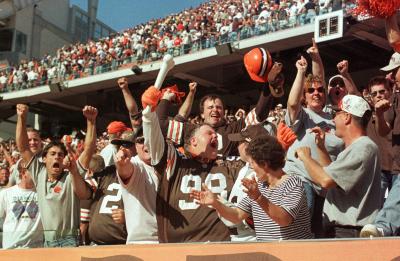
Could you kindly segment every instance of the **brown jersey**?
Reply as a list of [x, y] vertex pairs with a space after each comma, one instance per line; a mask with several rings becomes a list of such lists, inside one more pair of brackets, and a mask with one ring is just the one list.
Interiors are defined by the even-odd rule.
[[[239, 143], [231, 141], [227, 138], [228, 134], [240, 132], [245, 126], [250, 125], [256, 124], [258, 123], [254, 109], [247, 115], [246, 119], [242, 119], [235, 121], [229, 123], [225, 122], [220, 126], [213, 129], [217, 132], [218, 140], [218, 145], [219, 143], [218, 153], [224, 157], [231, 156], [235, 156], [239, 155], [237, 149]], [[178, 145], [182, 145], [184, 140], [186, 137], [196, 125], [189, 122], [185, 122], [181, 121], [177, 118], [169, 121], [168, 129], [166, 135], [165, 135], [167, 139]]]
[[156, 208], [159, 233], [159, 241], [164, 243], [179, 242], [188, 242], [225, 241], [229, 240], [229, 230], [220, 219], [217, 213], [214, 209], [199, 205], [192, 200], [189, 195], [191, 188], [201, 190], [201, 184], [205, 183], [212, 192], [218, 194], [227, 199], [239, 171], [244, 164], [238, 157], [227, 159], [214, 161], [207, 164], [203, 164], [191, 158], [188, 158], [178, 152], [173, 145], [166, 145], [163, 157], [159, 163], [154, 167], [158, 172], [162, 173], [157, 199], [157, 204]]
[[112, 209], [124, 209], [122, 198], [121, 186], [118, 182], [115, 165], [107, 166], [103, 171], [95, 174], [93, 178], [97, 181], [98, 187], [94, 195], [93, 202], [90, 209], [89, 237], [91, 241], [97, 244], [125, 244], [127, 235], [125, 224], [118, 224], [114, 222], [111, 215], [112, 213]]

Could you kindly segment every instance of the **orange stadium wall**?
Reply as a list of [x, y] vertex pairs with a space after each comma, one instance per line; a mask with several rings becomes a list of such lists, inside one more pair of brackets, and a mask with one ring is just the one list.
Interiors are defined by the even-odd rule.
[[246, 260], [257, 261], [266, 260], [270, 261], [287, 260], [321, 260], [325, 261], [334, 260], [400, 260], [400, 239], [393, 238], [389, 239], [360, 239], [356, 240], [294, 241], [263, 243], [265, 242], [243, 244], [229, 243], [213, 244], [215, 243], [203, 244], [172, 244], [150, 245], [106, 246], [48, 249], [35, 249], [5, 250], [0, 252], [0, 260], [18, 260], [22, 261], [26, 260], [77, 261], [94, 261], [98, 260], [107, 261], [125, 260], [128, 261], [151, 260], [175, 260], [198, 261], [210, 260], [215, 261], [229, 261]]

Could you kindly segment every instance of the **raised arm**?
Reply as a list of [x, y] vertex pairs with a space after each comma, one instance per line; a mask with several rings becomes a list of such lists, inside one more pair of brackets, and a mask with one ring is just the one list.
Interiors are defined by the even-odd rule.
[[337, 67], [339, 72], [343, 77], [345, 85], [346, 91], [347, 89], [348, 94], [354, 94], [352, 95], [362, 96], [360, 92], [358, 90], [349, 72], [348, 71], [349, 65], [347, 60], [343, 60], [337, 64]]
[[397, 21], [397, 15], [395, 12], [395, 14], [385, 20], [386, 29], [386, 33], [389, 44], [391, 45], [396, 52], [399, 52], [400, 50], [400, 32]]
[[115, 156], [114, 160], [117, 171], [118, 174], [124, 184], [128, 184], [130, 179], [134, 173], [134, 165], [130, 162], [132, 155], [129, 149], [124, 148], [120, 148], [120, 149]]
[[159, 163], [164, 153], [165, 146], [166, 144], [161, 130], [159, 121], [156, 112], [153, 111], [157, 105], [158, 99], [156, 96], [160, 97], [160, 91], [153, 86], [151, 86], [143, 93], [142, 98], [142, 104], [144, 109], [142, 113], [143, 127], [143, 132], [145, 140], [145, 145], [148, 146], [150, 152], [152, 165], [155, 165]]
[[90, 198], [92, 194], [92, 191], [89, 185], [80, 174], [77, 166], [77, 162], [73, 159], [73, 155], [69, 155], [65, 157], [63, 162], [63, 166], [69, 170], [71, 177], [72, 184], [74, 192], [78, 197], [81, 200], [85, 200]]
[[325, 75], [323, 63], [319, 53], [319, 50], [314, 38], [312, 38], [312, 45], [309, 49], [308, 47], [307, 53], [310, 55], [312, 62], [312, 73], [314, 76], [318, 76], [322, 83], [323, 82], [325, 85]]
[[34, 155], [29, 148], [29, 144], [26, 126], [26, 119], [28, 112], [29, 109], [27, 105], [23, 104], [17, 104], [16, 108], [17, 116], [16, 137], [16, 143], [18, 150], [21, 154], [22, 158], [26, 164], [27, 163], [28, 163]]
[[178, 114], [185, 119], [186, 119], [189, 117], [194, 99], [197, 87], [197, 83], [195, 82], [191, 82], [189, 85], [189, 92], [185, 100], [179, 109]]
[[169, 122], [169, 112], [172, 106], [173, 106], [172, 102], [175, 98], [175, 94], [168, 90], [166, 91], [165, 91], [156, 109], [156, 111], [160, 125], [160, 126], [163, 131], [163, 135], [166, 136], [168, 128]]
[[272, 67], [268, 75], [268, 81], [267, 86], [262, 89], [261, 94], [256, 105], [255, 110], [256, 117], [258, 122], [264, 121], [268, 116], [269, 112], [271, 109], [274, 98], [278, 98], [284, 96], [283, 85], [283, 77], [279, 77], [281, 73], [283, 67], [282, 63], [276, 63]]
[[126, 106], [128, 110], [132, 127], [134, 131], [136, 131], [140, 124], [136, 119], [135, 117], [138, 113], [138, 106], [129, 89], [127, 79], [124, 77], [118, 79], [117, 83], [122, 92]]
[[87, 129], [84, 146], [84, 149], [82, 153], [79, 158], [79, 160], [83, 168], [87, 169], [89, 168], [89, 164], [93, 154], [95, 153], [96, 149], [96, 140], [97, 136], [96, 133], [96, 120], [98, 113], [97, 109], [95, 107], [89, 106], [85, 106], [83, 109], [83, 115], [85, 116], [87, 123]]
[[306, 59], [302, 56], [296, 63], [297, 71], [296, 77], [293, 83], [293, 85], [289, 94], [287, 105], [287, 108], [289, 115], [291, 123], [294, 123], [296, 120], [300, 111], [301, 106], [301, 102], [303, 94], [304, 83], [305, 79], [305, 75], [307, 68], [307, 63]]
[[11, 156], [8, 151], [6, 147], [3, 143], [0, 143], [0, 152], [2, 152], [10, 167], [15, 163], [12, 159]]
[[376, 114], [376, 124], [379, 135], [384, 137], [385, 136], [389, 134], [392, 128], [390, 123], [386, 121], [384, 115], [386, 111], [391, 110], [391, 111], [387, 112], [392, 114], [394, 110], [392, 106], [388, 100], [386, 99], [381, 99], [374, 105]]

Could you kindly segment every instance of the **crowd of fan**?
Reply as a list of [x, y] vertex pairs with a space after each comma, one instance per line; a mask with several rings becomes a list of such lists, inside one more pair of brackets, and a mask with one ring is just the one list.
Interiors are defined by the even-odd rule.
[[[141, 101], [144, 108], [141, 112], [130, 91], [126, 78], [120, 78], [117, 83], [124, 97], [131, 126], [119, 121], [112, 121], [107, 127], [106, 133], [97, 138], [96, 122], [97, 109], [88, 105], [82, 109], [87, 122], [84, 139], [71, 135], [64, 136], [60, 141], [48, 139], [42, 140], [38, 131], [26, 126], [26, 117], [29, 107], [23, 104], [17, 104], [16, 139], [1, 143], [0, 150], [0, 213], [3, 218], [3, 248], [32, 247], [60, 247], [84, 245], [221, 241], [254, 241], [321, 238], [338, 238], [397, 235], [399, 227], [398, 190], [400, 189], [397, 136], [391, 134], [397, 133], [398, 88], [400, 64], [400, 55], [396, 52], [387, 66], [381, 69], [389, 73], [385, 76], [375, 76], [370, 79], [367, 89], [361, 94], [350, 77], [348, 60], [337, 63], [338, 74], [331, 77], [325, 85], [324, 66], [314, 41], [307, 51], [313, 65], [311, 74], [307, 75], [308, 61], [302, 56], [296, 63], [297, 73], [289, 94], [286, 108], [277, 103], [284, 93], [282, 72], [283, 64], [276, 62], [264, 78], [266, 87], [262, 89], [255, 107], [249, 111], [225, 109], [221, 96], [207, 95], [200, 100], [200, 115], [190, 117], [198, 83], [190, 83], [186, 98], [174, 87], [167, 87], [162, 92], [151, 86], [142, 95]], [[174, 106], [179, 109], [177, 115], [171, 115]], [[261, 50], [256, 48], [245, 55], [251, 55]], [[248, 71], [251, 78], [258, 75]], [[383, 192], [390, 191], [385, 200]]]
[[[97, 138], [96, 121], [99, 112], [93, 106], [85, 106], [82, 112], [87, 124], [84, 140], [74, 136], [65, 136], [60, 140], [42, 140], [38, 131], [27, 127], [26, 122], [29, 107], [21, 103], [16, 106], [17, 119], [16, 139], [1, 143], [0, 214], [3, 219], [3, 248], [34, 247], [63, 247], [83, 245], [196, 242], [287, 240], [317, 238], [348, 238], [372, 236], [396, 236], [400, 228], [399, 189], [400, 158], [399, 154], [400, 112], [400, 53], [394, 53], [388, 65], [380, 69], [388, 74], [371, 77], [367, 87], [362, 93], [357, 88], [349, 72], [349, 61], [343, 60], [336, 65], [338, 73], [325, 81], [324, 64], [315, 41], [307, 51], [308, 57], [300, 56], [295, 65], [297, 72], [288, 96], [286, 109], [277, 102], [284, 95], [283, 64], [276, 62], [264, 73], [248, 70], [248, 63], [260, 63], [266, 67], [266, 61], [258, 58], [268, 50], [256, 48], [245, 54], [244, 64], [251, 79], [264, 83], [255, 107], [250, 110], [225, 110], [222, 97], [212, 94], [201, 97], [199, 116], [190, 116], [197, 89], [197, 83], [190, 83], [184, 101], [180, 92], [170, 86], [161, 91], [151, 86], [141, 96], [142, 112], [130, 92], [127, 79], [119, 78], [117, 84], [123, 94], [131, 126], [119, 121], [112, 121], [107, 127], [106, 134]], [[179, 113], [171, 115], [175, 107]], [[400, 34], [396, 21], [395, 31]], [[388, 33], [392, 27], [387, 23]]]
[[202, 4], [198, 7], [185, 10], [179, 13], [170, 15], [164, 18], [156, 19], [96, 41], [90, 40], [86, 43], [78, 43], [64, 46], [56, 51], [55, 55], [46, 54], [41, 58], [29, 60], [21, 60], [20, 64], [11, 66], [0, 72], [0, 92], [7, 92], [25, 89], [48, 84], [53, 79], [70, 80], [118, 69], [122, 64], [133, 63], [144, 63], [158, 60], [167, 53], [176, 56], [191, 53], [218, 45], [301, 25], [313, 22], [316, 15], [344, 8], [348, 14], [354, 7], [354, 0], [339, 1], [325, 0], [277, 0], [273, 1], [237, 0], [213, 0]]

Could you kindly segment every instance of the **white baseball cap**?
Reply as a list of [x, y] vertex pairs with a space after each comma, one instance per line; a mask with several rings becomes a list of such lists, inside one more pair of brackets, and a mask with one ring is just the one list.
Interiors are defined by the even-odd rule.
[[386, 71], [390, 71], [395, 69], [400, 66], [400, 53], [396, 52], [391, 56], [391, 58], [388, 65], [384, 67], [383, 67], [379, 70]]
[[343, 98], [339, 103], [339, 108], [344, 111], [358, 117], [363, 117], [366, 111], [371, 110], [371, 109], [367, 101], [361, 97], [356, 95], [352, 95], [348, 94], [343, 97]]

